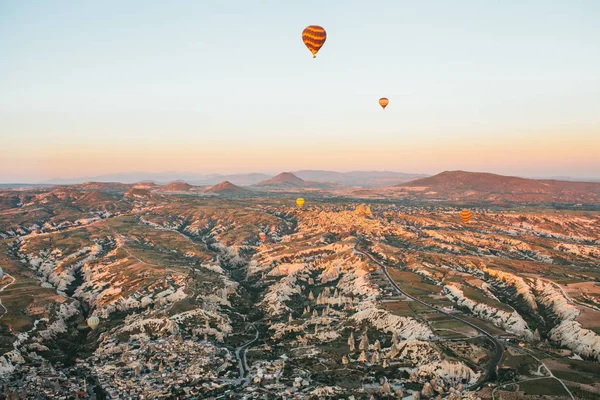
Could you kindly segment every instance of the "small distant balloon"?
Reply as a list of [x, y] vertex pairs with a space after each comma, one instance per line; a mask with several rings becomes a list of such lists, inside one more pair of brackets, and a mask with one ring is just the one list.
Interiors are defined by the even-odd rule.
[[259, 236], [260, 240], [264, 242], [265, 241], [267, 237], [265, 233], [261, 232], [260, 231]]
[[388, 98], [383, 97], [385, 98], [379, 98], [379, 104], [384, 110], [389, 103], [389, 102]]
[[296, 201], [296, 203], [299, 207], [303, 207], [303, 206], [305, 202], [306, 201], [302, 198], [298, 198]]
[[317, 53], [326, 41], [326, 31], [320, 26], [314, 25], [310, 25], [303, 30], [302, 35], [302, 39], [307, 48], [310, 50], [313, 55], [313, 58], [316, 58]]
[[463, 223], [467, 224], [472, 217], [472, 215], [473, 215], [471, 211], [464, 209], [459, 212], [459, 215]]
[[95, 330], [99, 324], [99, 318], [96, 316], [92, 316], [88, 318], [87, 323], [89, 327], [93, 330]]

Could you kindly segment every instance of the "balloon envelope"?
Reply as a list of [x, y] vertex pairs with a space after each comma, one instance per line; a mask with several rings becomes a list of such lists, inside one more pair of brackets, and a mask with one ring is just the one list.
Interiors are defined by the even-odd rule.
[[380, 98], [379, 101], [380, 106], [381, 106], [384, 110], [389, 103], [389, 100], [386, 98]]
[[459, 215], [461, 219], [465, 224], [468, 223], [472, 216], [473, 215], [471, 211], [464, 209], [460, 211]]
[[302, 207], [304, 203], [305, 202], [303, 198], [299, 198], [296, 200], [296, 204], [300, 207]]
[[302, 35], [302, 39], [307, 48], [310, 50], [313, 55], [313, 58], [315, 58], [317, 53], [326, 41], [326, 34], [325, 30], [321, 27], [316, 25], [310, 25], [303, 30]]
[[88, 326], [93, 330], [99, 325], [99, 318], [95, 316], [91, 316], [87, 321]]

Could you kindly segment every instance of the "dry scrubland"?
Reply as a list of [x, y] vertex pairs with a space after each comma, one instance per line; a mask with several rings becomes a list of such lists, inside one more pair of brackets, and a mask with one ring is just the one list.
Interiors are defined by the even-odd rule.
[[[6, 273], [0, 284], [0, 378], [7, 396], [15, 392], [27, 398], [64, 396], [95, 397], [214, 398], [226, 393], [233, 398], [371, 398], [531, 398], [599, 398], [600, 385], [600, 212], [566, 211], [540, 207], [533, 209], [473, 208], [474, 218], [466, 227], [457, 216], [457, 208], [427, 204], [372, 204], [369, 209], [350, 201], [310, 201], [300, 211], [291, 198], [226, 199], [162, 193], [143, 188], [90, 186], [19, 192], [0, 192], [0, 265]], [[100, 317], [99, 329], [91, 331], [84, 322], [91, 315]], [[484, 332], [501, 344], [502, 355]]]

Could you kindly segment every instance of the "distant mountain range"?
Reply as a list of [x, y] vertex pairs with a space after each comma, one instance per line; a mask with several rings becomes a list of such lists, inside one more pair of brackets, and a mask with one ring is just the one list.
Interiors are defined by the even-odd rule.
[[204, 178], [189, 182], [198, 185], [215, 185], [224, 182], [228, 182], [234, 185], [243, 186], [248, 186], [253, 185], [263, 180], [269, 179], [273, 176], [261, 173], [249, 173], [245, 174], [234, 174], [224, 175], [216, 174], [208, 175]]
[[310, 170], [303, 170], [292, 172], [298, 177], [308, 181], [329, 182], [348, 186], [371, 187], [386, 187], [410, 181], [419, 178], [426, 177], [429, 175], [421, 174], [412, 174], [388, 171], [356, 171], [343, 173], [332, 171]]
[[571, 203], [600, 204], [600, 182], [579, 182], [552, 180], [546, 179], [542, 180], [530, 179], [486, 173], [478, 173], [462, 171], [446, 171], [437, 175], [408, 182], [394, 187], [396, 194], [402, 197], [425, 199], [435, 199], [469, 201], [484, 201], [496, 203], [512, 202], [517, 203]]
[[238, 185], [247, 186], [255, 184], [263, 180], [271, 178], [272, 175], [258, 173], [236, 174], [227, 175], [217, 174], [198, 174], [167, 172], [169, 173], [132, 173], [112, 174], [90, 177], [62, 179], [54, 179], [41, 183], [45, 185], [57, 185], [74, 184], [93, 181], [94, 182], [118, 182], [130, 184], [141, 182], [152, 182], [158, 184], [165, 184], [178, 181], [201, 186], [214, 185], [224, 181], [229, 181]]
[[[77, 184], [85, 182], [117, 182], [129, 184], [145, 181], [162, 184], [178, 181], [185, 182], [192, 185], [207, 186], [215, 185], [221, 182], [226, 181], [239, 186], [247, 186], [256, 185], [263, 181], [266, 181], [276, 176], [260, 173], [231, 174], [227, 175], [219, 174], [186, 174], [169, 172], [167, 173], [130, 173], [114, 174], [91, 177], [64, 179], [55, 179], [41, 183], [45, 185], [60, 185]], [[303, 170], [290, 172], [305, 181], [334, 183], [347, 186], [370, 187], [385, 187], [428, 176], [424, 174], [411, 174], [387, 171], [358, 171], [343, 173], [333, 171], [315, 170]]]
[[[309, 190], [315, 196], [381, 199], [392, 200], [438, 201], [498, 204], [572, 204], [600, 205], [600, 182], [582, 182], [545, 179], [530, 179], [486, 173], [459, 171], [446, 171], [439, 174], [385, 187], [375, 187], [367, 185], [381, 184], [389, 180], [408, 179], [416, 175], [387, 172], [362, 172], [340, 173], [329, 171], [301, 171], [297, 174], [312, 180], [302, 178], [291, 172], [285, 172], [243, 187], [228, 180], [220, 181], [211, 185], [194, 185], [179, 180], [160, 185], [150, 181], [131, 183], [109, 182], [87, 182], [71, 185], [62, 185], [52, 189], [51, 193], [62, 198], [71, 196], [74, 191], [91, 192], [128, 193], [133, 196], [147, 196], [151, 194], [177, 194], [184, 193], [194, 196], [251, 197], [274, 195], [279, 197], [287, 192], [298, 192]], [[242, 182], [253, 182], [263, 174], [246, 174], [237, 176]], [[96, 193], [84, 201], [90, 202], [101, 197]], [[328, 183], [317, 179], [332, 179]], [[362, 182], [362, 186], [351, 183]]]

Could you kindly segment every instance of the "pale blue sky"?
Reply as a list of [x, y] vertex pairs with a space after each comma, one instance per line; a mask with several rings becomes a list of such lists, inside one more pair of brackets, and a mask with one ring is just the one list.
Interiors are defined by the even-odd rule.
[[[134, 171], [242, 172], [305, 169], [376, 169], [432, 173], [447, 169], [464, 169], [523, 175], [600, 176], [600, 1], [282, 1], [6, 1], [0, 1], [0, 150], [0, 181], [36, 181], [52, 178]], [[315, 60], [301, 42], [301, 30], [310, 23], [324, 26], [329, 37]], [[383, 112], [376, 103], [380, 96], [390, 97], [390, 106]]]

